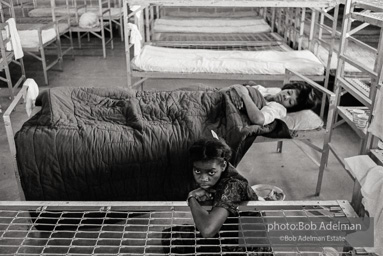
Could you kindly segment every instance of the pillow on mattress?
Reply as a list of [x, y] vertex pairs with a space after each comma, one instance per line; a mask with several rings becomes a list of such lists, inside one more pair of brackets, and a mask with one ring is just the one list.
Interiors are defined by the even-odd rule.
[[98, 15], [95, 13], [91, 12], [87, 12], [83, 14], [82, 14], [79, 20], [79, 27], [84, 28], [92, 28], [96, 27], [100, 25], [99, 22]]
[[286, 124], [290, 131], [291, 130], [301, 130], [305, 131], [310, 130], [314, 130], [323, 127], [323, 123], [324, 124], [322, 120], [316, 113], [311, 110], [301, 110], [301, 111], [289, 113], [287, 115], [284, 119], [282, 119]]

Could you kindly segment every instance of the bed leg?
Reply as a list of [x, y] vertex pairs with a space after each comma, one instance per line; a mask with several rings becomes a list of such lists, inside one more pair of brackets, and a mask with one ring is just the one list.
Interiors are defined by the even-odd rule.
[[278, 153], [282, 153], [283, 141], [278, 141], [277, 144], [277, 151]]
[[14, 99], [14, 90], [11, 79], [12, 78], [10, 72], [8, 64], [7, 66], [6, 64], [4, 69], [6, 74], [6, 76], [7, 84], [9, 89], [11, 101], [12, 100]]
[[71, 31], [69, 31], [69, 34], [70, 44], [72, 56], [72, 60], [75, 60], [74, 49], [73, 40], [73, 36]]
[[323, 148], [321, 160], [319, 170], [317, 184], [315, 195], [315, 196], [319, 196], [320, 194], [322, 183], [323, 179], [324, 171], [327, 165], [330, 151], [329, 145], [328, 143], [330, 142], [325, 142], [325, 144]]
[[81, 48], [81, 33], [79, 32], [77, 32], [78, 36], [78, 43], [80, 50]]
[[48, 77], [47, 73], [48, 69], [47, 71], [46, 58], [44, 48], [42, 47], [40, 51], [41, 51], [41, 57], [42, 61], [43, 71], [45, 82], [46, 85], [48, 85]]

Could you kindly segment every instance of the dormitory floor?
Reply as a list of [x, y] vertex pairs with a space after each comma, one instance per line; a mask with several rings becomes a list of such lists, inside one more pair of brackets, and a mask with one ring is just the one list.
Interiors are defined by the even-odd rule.
[[[276, 153], [276, 142], [253, 144], [237, 168], [248, 179], [251, 184], [270, 184], [275, 185], [283, 189], [286, 195], [286, 200], [329, 200], [342, 199], [351, 200], [353, 181], [331, 153], [324, 176], [321, 194], [318, 198], [314, 196], [318, 172], [318, 168], [298, 147], [295, 143], [288, 141], [284, 143], [282, 153]], [[44, 85], [43, 75], [41, 65], [38, 61], [28, 56], [24, 57], [27, 78], [34, 78], [42, 91], [53, 87], [66, 86], [80, 87], [84, 86], [103, 87], [126, 87], [126, 63], [123, 43], [116, 37], [114, 50], [108, 48], [106, 60], [102, 58], [101, 45], [98, 41], [91, 40], [84, 50], [75, 49], [75, 61], [69, 56], [65, 56], [63, 65], [64, 71], [62, 72], [55, 69], [48, 72], [49, 80], [49, 86]], [[0, 200], [20, 200], [14, 173], [14, 168], [8, 145], [3, 119], [0, 119]], [[145, 83], [144, 90], [172, 90], [176, 88], [195, 85], [199, 83], [219, 87], [223, 87], [233, 84], [239, 81], [214, 80], [158, 79], [160, 80], [151, 80]], [[359, 144], [358, 136], [344, 123], [335, 129], [332, 141], [344, 157], [357, 155]], [[12, 124], [16, 132], [27, 119], [24, 105], [20, 103], [12, 117]], [[0, 103], [4, 112], [10, 103], [9, 94], [6, 85], [2, 82], [0, 92]], [[314, 142], [321, 146], [323, 140], [315, 139]], [[312, 152], [302, 142], [306, 152]]]

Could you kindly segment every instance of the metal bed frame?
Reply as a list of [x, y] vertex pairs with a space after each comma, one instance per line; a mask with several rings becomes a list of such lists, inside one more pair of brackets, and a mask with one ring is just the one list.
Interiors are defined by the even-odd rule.
[[[57, 19], [54, 12], [52, 12], [51, 21], [43, 20], [45, 21], [36, 21], [36, 19], [32, 19], [22, 18], [21, 23], [19, 22], [14, 10], [13, 1], [9, 3], [3, 0], [1, 0], [0, 5], [9, 8], [10, 12], [12, 18], [15, 18], [17, 24], [17, 28], [19, 31], [24, 30], [36, 30], [38, 35], [39, 42], [38, 46], [34, 47], [29, 47], [27, 48], [23, 47], [23, 51], [41, 62], [42, 64], [45, 83], [48, 84], [48, 76], [47, 72], [57, 64], [59, 65], [59, 69], [62, 70], [63, 55], [72, 50], [72, 58], [74, 58], [73, 51], [73, 46], [71, 33], [70, 28], [70, 16], [63, 16]], [[57, 58], [48, 65], [47, 65], [45, 49], [52, 46], [56, 48], [57, 54]], [[43, 30], [53, 28], [56, 33], [56, 37], [49, 41], [44, 43], [42, 34]], [[62, 50], [61, 40], [60, 37], [65, 34], [69, 33], [70, 45], [68, 48], [63, 51]], [[62, 30], [59, 29], [59, 23], [63, 23], [68, 26], [66, 29]], [[3, 8], [0, 8], [1, 18], [4, 19]], [[55, 0], [51, 0], [52, 8], [54, 8]]]
[[[73, 32], [77, 32], [79, 48], [81, 48], [81, 38], [88, 35], [88, 39], [90, 34], [94, 35], [102, 41], [103, 58], [106, 58], [106, 45], [109, 44], [112, 50], [114, 47], [113, 38], [112, 21], [111, 17], [110, 0], [98, 0], [98, 17], [101, 25], [93, 28], [83, 28], [78, 25], [80, 17], [78, 11], [75, 12], [75, 17], [76, 25], [72, 25], [71, 30]], [[77, 2], [75, 0], [75, 6], [76, 10], [82, 7], [86, 8], [86, 4], [83, 6], [77, 6]], [[106, 37], [105, 30], [110, 33], [110, 37], [108, 40]]]
[[[262, 136], [256, 139], [254, 143], [259, 143], [277, 141], [277, 152], [281, 153], [283, 146], [283, 141], [292, 141], [301, 149], [304, 154], [318, 166], [318, 176], [315, 194], [316, 196], [320, 195], [324, 172], [327, 165], [329, 154], [329, 145], [330, 133], [332, 129], [333, 125], [332, 121], [335, 113], [336, 107], [334, 104], [335, 102], [335, 94], [324, 87], [313, 81], [305, 76], [299, 74], [290, 70], [286, 70], [286, 74], [284, 79], [284, 83], [288, 83], [292, 80], [300, 80], [305, 82], [318, 91], [325, 97], [329, 100], [329, 106], [327, 114], [327, 120], [324, 128], [318, 130], [312, 131], [307, 136], [301, 137], [294, 137], [291, 139], [278, 139], [266, 138]], [[317, 158], [306, 151], [304, 148], [302, 148], [298, 141], [308, 146], [316, 152], [320, 153], [320, 157], [319, 162]], [[311, 142], [311, 138], [316, 137], [314, 136], [319, 136], [323, 137], [323, 144], [318, 146]]]
[[[224, 7], [229, 6], [233, 7], [234, 3], [228, 0], [217, 3], [213, 2], [190, 1], [181, 3], [170, 1], [147, 0], [145, 1], [125, 0], [123, 4], [125, 23], [127, 23], [129, 19], [133, 19], [138, 26], [139, 30], [143, 36], [145, 43], [158, 45], [162, 46], [166, 45], [180, 47], [180, 46], [187, 47], [191, 45], [208, 46], [217, 45], [223, 48], [232, 45], [260, 45], [267, 46], [284, 45], [284, 49], [289, 48], [282, 38], [275, 33], [272, 40], [261, 38], [256, 38], [255, 41], [241, 38], [235, 38], [227, 41], [219, 39], [220, 34], [215, 37], [219, 40], [214, 39], [205, 41], [198, 39], [191, 39], [191, 37], [185, 37], [185, 42], [178, 40], [176, 42], [172, 41], [158, 41], [154, 42], [150, 41], [151, 35], [150, 27], [154, 16], [150, 10], [155, 9], [159, 6], [197, 6]], [[141, 84], [149, 78], [185, 78], [208, 79], [250, 80], [283, 80], [284, 75], [260, 75], [254, 74], [250, 75], [236, 74], [186, 73], [154, 72], [149, 72], [136, 70], [132, 67], [131, 58], [131, 49], [133, 45], [129, 43], [130, 29], [125, 25], [125, 41], [127, 68], [127, 84], [131, 87], [135, 87]], [[303, 3], [299, 1], [280, 2], [276, 1], [261, 1], [235, 1], [235, 6], [242, 7], [257, 7], [266, 8], [266, 7], [291, 8], [299, 6], [299, 8], [315, 8], [338, 7], [338, 1], [306, 1]], [[322, 76], [310, 76], [311, 79], [328, 83], [328, 79], [324, 79], [330, 75], [325, 74]], [[129, 14], [128, 11], [128, 5], [138, 5], [142, 7]], [[310, 36], [311, 42], [313, 42], [314, 26], [312, 23], [310, 30]], [[301, 40], [303, 29], [302, 22], [300, 22], [301, 28], [299, 28], [299, 40]], [[146, 15], [142, 15], [138, 18], [135, 14], [139, 11], [143, 11]], [[138, 77], [139, 79], [136, 83], [132, 83], [132, 77]], [[298, 27], [298, 21], [292, 23], [294, 28]], [[268, 12], [267, 10], [263, 12], [266, 17]], [[290, 20], [288, 15], [285, 15], [287, 21]], [[304, 17], [305, 10], [301, 13]], [[143, 16], [148, 17], [145, 21]], [[275, 13], [271, 16], [275, 18]], [[283, 21], [280, 17], [278, 21]], [[328, 68], [325, 73], [328, 73]], [[317, 20], [313, 19], [313, 22]]]
[[[111, 0], [112, 3], [113, 1], [113, 8], [117, 8], [121, 9], [119, 14], [115, 13], [111, 17], [111, 22], [116, 25], [119, 29], [119, 30], [121, 37], [122, 42], [124, 38], [123, 35], [124, 30], [123, 27], [123, 17], [122, 4], [121, 0]], [[83, 4], [78, 4], [76, 0], [69, 0], [65, 2], [65, 7], [69, 7], [67, 8], [77, 10], [80, 8], [85, 7], [83, 8], [92, 7], [98, 7], [98, 5], [97, 1], [87, 0], [83, 0]], [[23, 17], [25, 17], [25, 13], [24, 8], [28, 9], [29, 10], [31, 6], [34, 9], [50, 9], [50, 7], [44, 6], [40, 6], [36, 0], [31, 1], [28, 6], [24, 4], [22, 7]], [[109, 20], [108, 15], [105, 15], [104, 20]], [[73, 12], [72, 16], [76, 15]], [[44, 17], [43, 14], [42, 17]]]
[[[1, 58], [0, 63], [0, 70], [4, 70], [5, 72], [5, 77], [0, 76], [0, 80], [7, 83], [9, 91], [10, 91], [10, 98], [14, 100], [15, 89], [17, 89], [22, 83], [26, 78], [24, 66], [23, 58], [17, 59], [15, 59], [14, 52], [12, 51], [7, 51], [7, 47], [6, 46], [11, 43], [12, 38], [4, 38], [3, 34], [1, 35], [0, 36], [0, 54]], [[9, 64], [14, 63], [16, 64], [20, 67], [21, 73], [14, 84], [12, 82], [11, 71], [10, 73]], [[0, 25], [0, 31], [4, 31], [7, 26], [8, 28], [8, 23], [3, 23], [1, 24]], [[0, 106], [0, 113], [2, 112], [1, 105]]]
[[[252, 44], [262, 40], [259, 38], [254, 37], [254, 35], [261, 34], [269, 34], [263, 32], [245, 33], [241, 32], [237, 33], [224, 33], [220, 34], [216, 33], [198, 33], [192, 32], [186, 33], [180, 32], [176, 33], [172, 32], [156, 32], [154, 28], [155, 21], [164, 16], [164, 7], [151, 5], [145, 9], [144, 17], [146, 30], [146, 42], [151, 42], [157, 45], [171, 45], [183, 42], [186, 45], [190, 44], [193, 45], [201, 45], [210, 44], [212, 40], [217, 44], [231, 45]], [[247, 9], [254, 11], [252, 16], [262, 18], [265, 20], [269, 20], [271, 33], [272, 31], [273, 33], [275, 25], [276, 9], [272, 9], [273, 16], [269, 17], [266, 8], [256, 8], [252, 7]], [[198, 18], [198, 16], [194, 17], [176, 17], [180, 19]], [[219, 13], [215, 7], [212, 15]], [[274, 42], [276, 40], [284, 40], [281, 38], [273, 38]], [[234, 14], [236, 11], [236, 7], [232, 7]], [[185, 36], [186, 36], [189, 40], [185, 40]], [[198, 10], [203, 8], [197, 8]], [[235, 20], [235, 17], [231, 18]]]
[[[332, 128], [333, 123], [329, 121], [334, 119], [333, 118], [335, 107], [333, 103], [335, 99], [335, 94], [304, 76], [292, 71], [287, 70], [285, 77], [285, 82], [295, 79], [303, 80], [320, 92], [326, 95], [330, 100], [330, 104], [327, 116], [327, 122], [325, 128], [319, 132], [323, 137], [323, 146], [317, 146], [310, 142], [309, 138], [297, 138], [301, 141], [313, 149], [321, 154], [320, 161], [315, 160], [309, 153], [308, 156], [312, 161], [319, 166], [318, 176], [316, 190], [316, 195], [320, 194], [324, 172], [329, 154], [329, 134]], [[25, 199], [21, 185], [20, 178], [17, 165], [16, 156], [17, 153], [15, 144], [14, 135], [15, 134], [12, 125], [11, 114], [15, 111], [16, 107], [24, 94], [26, 93], [27, 87], [23, 86], [4, 114], [3, 117], [12, 160], [20, 197], [23, 201]], [[281, 152], [283, 139], [277, 139], [279, 152]], [[263, 138], [262, 142], [270, 142], [276, 139]], [[303, 150], [306, 154], [308, 153]]]
[[[208, 242], [210, 249], [216, 249], [208, 255], [259, 255], [247, 249], [252, 238], [260, 239], [258, 246], [270, 246], [272, 251], [261, 255], [323, 255], [326, 245], [320, 242], [307, 246], [294, 242], [284, 245], [273, 239], [272, 234], [265, 228], [276, 218], [283, 219], [285, 223], [293, 222], [297, 217], [303, 221], [319, 221], [326, 219], [333, 221], [342, 220], [348, 220], [357, 216], [348, 201], [338, 200], [336, 201], [250, 201], [239, 206], [239, 217], [229, 217], [216, 238], [203, 239], [198, 231], [194, 229], [194, 224], [190, 210], [185, 202], [66, 202], [55, 201], [29, 202], [5, 201], [0, 202], [0, 255], [140, 255], [179, 255], [176, 250], [182, 247], [187, 247], [192, 251], [189, 255], [207, 255], [200, 251], [207, 245], [202, 242]], [[353, 248], [347, 244], [343, 247], [332, 248], [340, 255], [368, 255], [362, 247]], [[176, 227], [181, 225], [190, 227], [189, 238], [176, 238], [177, 234]], [[224, 247], [241, 245], [245, 249], [241, 252], [226, 252]], [[180, 239], [186, 241], [188, 245], [177, 245]], [[231, 239], [238, 242], [226, 243], [227, 239]], [[320, 235], [314, 230], [311, 235]], [[167, 233], [167, 237], [163, 237], [163, 233]], [[251, 226], [246, 226], [251, 221]]]

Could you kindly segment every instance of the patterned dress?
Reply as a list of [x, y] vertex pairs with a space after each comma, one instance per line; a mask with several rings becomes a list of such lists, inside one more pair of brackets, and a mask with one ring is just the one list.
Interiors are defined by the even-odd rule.
[[237, 210], [240, 203], [245, 201], [254, 200], [258, 200], [258, 197], [248, 183], [248, 181], [241, 175], [238, 172], [230, 163], [226, 170], [222, 174], [221, 178], [213, 188], [216, 192], [213, 198], [213, 207], [220, 207], [224, 208], [230, 212], [230, 216], [237, 216], [238, 212]]
[[[232, 251], [234, 255], [273, 255], [271, 247], [244, 247], [240, 245], [238, 229], [238, 218], [228, 218], [225, 223], [230, 225], [224, 225], [221, 229], [221, 233], [214, 236], [218, 239], [204, 239], [195, 229], [194, 225], [187, 225], [175, 226], [163, 230], [162, 237], [162, 243], [164, 246], [164, 253], [189, 254], [197, 253], [205, 256], [216, 255], [220, 252], [230, 256]], [[223, 173], [216, 185], [212, 188], [215, 192], [212, 203], [212, 207], [222, 207], [229, 211], [229, 216], [238, 216], [238, 207], [241, 202], [252, 200], [258, 200], [257, 196], [246, 180], [230, 163], [227, 168]], [[170, 247], [172, 248], [170, 252]]]

